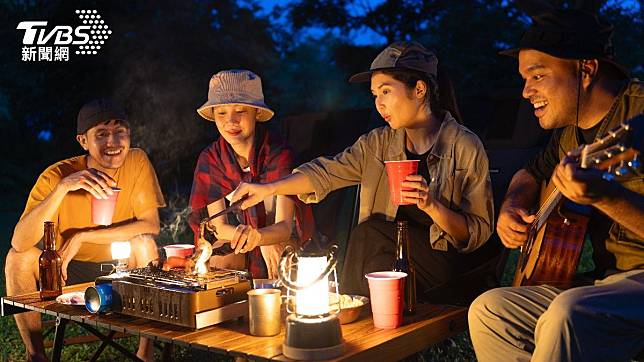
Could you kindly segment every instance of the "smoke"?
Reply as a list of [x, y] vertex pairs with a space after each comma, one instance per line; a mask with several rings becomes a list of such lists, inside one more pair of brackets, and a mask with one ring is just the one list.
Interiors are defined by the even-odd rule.
[[197, 115], [196, 108], [206, 100], [208, 78], [196, 79], [191, 71], [163, 61], [153, 54], [144, 53], [134, 61], [126, 61], [116, 78], [116, 93], [126, 103], [131, 121], [134, 145], [145, 149], [155, 164], [158, 176], [163, 179], [170, 175], [191, 174], [192, 170], [186, 169], [186, 160], [196, 160], [199, 153], [207, 143], [208, 139], [204, 137], [208, 126], [215, 127], [210, 123], [206, 122]]
[[160, 245], [164, 245], [180, 243], [193, 243], [193, 234], [188, 223], [188, 218], [192, 209], [188, 205], [187, 198], [177, 194], [170, 197], [165, 208], [160, 210], [161, 216], [161, 227], [159, 236], [156, 241]]
[[[193, 234], [188, 224], [188, 217], [190, 210], [188, 203], [192, 175], [197, 157], [204, 144], [203, 138], [204, 132], [198, 130], [205, 122], [197, 118], [195, 108], [205, 95], [207, 80], [199, 82], [191, 80], [187, 69], [168, 71], [168, 64], [146, 52], [135, 61], [126, 61], [116, 77], [116, 92], [126, 105], [132, 128], [133, 145], [146, 151], [154, 167], [166, 198], [167, 208], [160, 209], [161, 229], [157, 242], [159, 246], [180, 243], [193, 243]], [[200, 93], [196, 88], [203, 88]], [[158, 74], [166, 74], [162, 78]]]

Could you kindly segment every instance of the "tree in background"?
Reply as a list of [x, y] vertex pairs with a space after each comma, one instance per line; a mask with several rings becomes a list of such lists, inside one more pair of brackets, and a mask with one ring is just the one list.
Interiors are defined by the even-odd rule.
[[[452, 77], [466, 122], [476, 123], [477, 109], [473, 101], [507, 88], [518, 89], [522, 83], [516, 72], [516, 62], [506, 57], [498, 56], [498, 51], [516, 44], [529, 18], [519, 10], [513, 1], [464, 0], [460, 1], [438, 0], [387, 0], [373, 4], [360, 0], [298, 0], [277, 8], [276, 12], [285, 12], [288, 24], [297, 32], [306, 32], [312, 28], [322, 28], [337, 36], [336, 56], [334, 64], [346, 74], [363, 70], [386, 44], [400, 40], [416, 40], [435, 50]], [[633, 70], [636, 77], [644, 75], [642, 47], [638, 45], [644, 37], [642, 25], [644, 2], [584, 0], [556, 0], [551, 2], [554, 6], [584, 8], [589, 11], [598, 11], [607, 20], [616, 25], [615, 42], [619, 59]], [[369, 31], [380, 35], [383, 41], [369, 49], [354, 45], [352, 37], [359, 31]], [[543, 6], [544, 0], [538, 1], [522, 1], [537, 6]]]
[[[12, 173], [1, 184], [11, 183], [10, 178], [24, 176], [15, 186], [25, 197], [37, 174], [48, 164], [81, 152], [74, 138], [76, 114], [82, 104], [94, 97], [111, 97], [126, 105], [132, 124], [135, 144], [147, 150], [156, 166], [159, 177], [166, 183], [182, 183], [181, 176], [191, 178], [195, 160], [202, 148], [215, 137], [214, 127], [197, 116], [195, 110], [206, 100], [209, 77], [219, 70], [227, 68], [249, 68], [261, 74], [271, 68], [278, 57], [269, 22], [265, 17], [259, 17], [256, 2], [250, 1], [240, 4], [231, 0], [176, 2], [166, 0], [151, 2], [114, 1], [77, 3], [60, 1], [11, 1], [0, 4], [0, 40], [3, 45], [0, 51], [0, 130], [7, 137], [0, 150], [11, 157], [3, 159], [3, 169]], [[78, 24], [75, 9], [97, 9], [114, 32], [98, 55], [90, 57], [71, 57], [69, 62], [22, 62], [20, 54], [23, 32], [15, 29], [18, 23], [25, 20], [47, 20], [51, 25]], [[33, 169], [24, 170], [24, 165], [34, 165]], [[22, 171], [13, 176], [15, 169]]]
[[[205, 100], [209, 77], [218, 70], [229, 68], [249, 68], [263, 76], [266, 100], [277, 110], [277, 123], [284, 115], [371, 107], [369, 90], [347, 84], [348, 76], [364, 69], [388, 41], [415, 39], [435, 50], [452, 75], [466, 123], [476, 124], [482, 112], [476, 102], [504, 88], [519, 88], [515, 61], [497, 55], [497, 51], [515, 44], [528, 18], [520, 12], [512, 1], [473, 0], [418, 0], [367, 2], [360, 0], [298, 0], [275, 6], [272, 13], [263, 13], [255, 0], [239, 2], [230, 0], [177, 2], [166, 0], [153, 2], [117, 0], [108, 2], [16, 1], [0, 3], [0, 112], [0, 131], [5, 137], [0, 152], [11, 156], [3, 159], [1, 186], [24, 199], [39, 172], [49, 163], [81, 152], [74, 139], [75, 119], [79, 107], [90, 98], [107, 95], [124, 103], [133, 122], [135, 144], [149, 151], [166, 192], [187, 193], [195, 160], [200, 150], [217, 136], [214, 127], [199, 118], [194, 110]], [[97, 8], [114, 32], [97, 57], [72, 57], [69, 62], [21, 62], [20, 55], [22, 32], [15, 27], [22, 20], [48, 20], [52, 25], [79, 23], [74, 12], [78, 8]], [[642, 47], [642, 2], [594, 1], [556, 1], [557, 6], [585, 6], [598, 10], [616, 26], [615, 44], [622, 61], [640, 76], [644, 75]], [[382, 41], [378, 44], [356, 44], [355, 35], [370, 31]]]

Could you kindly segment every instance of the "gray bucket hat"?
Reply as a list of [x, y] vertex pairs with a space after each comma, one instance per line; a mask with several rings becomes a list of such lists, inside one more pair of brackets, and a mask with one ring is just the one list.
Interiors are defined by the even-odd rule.
[[350, 83], [366, 82], [370, 81], [372, 73], [379, 70], [400, 69], [407, 69], [417, 71], [435, 77], [437, 76], [438, 59], [434, 53], [424, 47], [419, 43], [413, 41], [409, 42], [399, 42], [391, 44], [386, 48], [375, 58], [370, 67], [369, 71], [362, 72], [354, 75], [348, 79]]
[[269, 120], [274, 116], [274, 111], [269, 108], [264, 102], [261, 80], [259, 76], [252, 72], [247, 70], [224, 70], [213, 75], [209, 83], [208, 100], [197, 111], [199, 115], [208, 120], [214, 121], [214, 108], [223, 105], [244, 105], [257, 108], [257, 121], [264, 122]]

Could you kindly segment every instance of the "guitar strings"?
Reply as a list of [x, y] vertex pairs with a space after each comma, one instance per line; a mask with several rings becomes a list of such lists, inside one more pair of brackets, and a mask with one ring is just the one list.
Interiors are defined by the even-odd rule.
[[[553, 200], [561, 196], [560, 192], [555, 188], [548, 196], [545, 201], [535, 215], [535, 218], [531, 224], [529, 230], [535, 229], [539, 224], [543, 215], [547, 213], [548, 215], [552, 212], [552, 208], [557, 204]], [[534, 243], [534, 238], [527, 238], [525, 246], [525, 254], [530, 254]], [[550, 212], [546, 212], [550, 209]], [[527, 260], [524, 261], [527, 262]]]
[[549, 195], [535, 215], [535, 220], [531, 223], [531, 227], [533, 227], [538, 224], [541, 218], [546, 212], [546, 211], [552, 207], [551, 203], [552, 204], [555, 198], [559, 197], [560, 193], [556, 188], [549, 194]]

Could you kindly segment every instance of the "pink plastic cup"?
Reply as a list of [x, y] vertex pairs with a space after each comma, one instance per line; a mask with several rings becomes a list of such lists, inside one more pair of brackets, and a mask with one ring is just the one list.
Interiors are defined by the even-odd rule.
[[117, 188], [112, 188], [113, 194], [108, 196], [108, 199], [98, 199], [92, 196], [91, 206], [92, 222], [97, 225], [111, 225], [113, 217], [118, 196], [121, 190]]
[[414, 189], [402, 187], [402, 183], [408, 175], [415, 175], [418, 171], [419, 160], [403, 160], [401, 161], [385, 161], [385, 165], [388, 177], [390, 196], [393, 203], [397, 205], [406, 205], [410, 203], [402, 203], [402, 191], [409, 191]]
[[402, 272], [385, 271], [371, 273], [364, 275], [368, 280], [373, 318], [375, 328], [390, 329], [394, 329], [398, 327], [402, 324], [403, 310], [404, 282], [407, 274]]
[[186, 258], [192, 256], [194, 252], [195, 246], [192, 244], [174, 244], [168, 245], [163, 247], [166, 253], [166, 257], [175, 257]]

